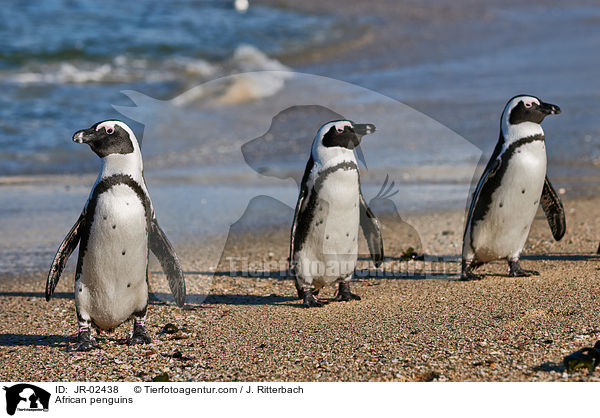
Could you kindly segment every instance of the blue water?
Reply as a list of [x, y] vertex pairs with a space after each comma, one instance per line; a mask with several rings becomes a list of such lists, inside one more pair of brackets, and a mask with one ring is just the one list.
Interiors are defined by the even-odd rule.
[[101, 61], [122, 54], [138, 57], [161, 59], [171, 56], [198, 57], [217, 59], [226, 58], [241, 41], [258, 47], [268, 53], [281, 53], [285, 43], [305, 40], [320, 23], [318, 18], [280, 10], [254, 6], [245, 13], [236, 13], [227, 1], [195, 1], [191, 0], [128, 2], [111, 0], [105, 1], [79, 1], [57, 0], [25, 3], [18, 0], [4, 1], [0, 14], [3, 24], [0, 30], [0, 36], [6, 44], [1, 53], [3, 68], [12, 68], [28, 64], [35, 60], [43, 62], [71, 59], [87, 59]]
[[[331, 18], [253, 5], [244, 13], [237, 12], [230, 1], [181, 0], [168, 2], [157, 0], [137, 2], [86, 0], [79, 1], [53, 0], [34, 2], [5, 0], [0, 9], [0, 159], [0, 175], [35, 173], [68, 173], [82, 168], [78, 163], [82, 150], [73, 151], [69, 139], [74, 131], [102, 119], [123, 118], [111, 106], [131, 104], [120, 92], [124, 90], [136, 90], [158, 98], [170, 98], [201, 82], [231, 73], [261, 69], [261, 63], [243, 61], [235, 55], [241, 45], [252, 45], [259, 56], [275, 57], [300, 53], [311, 46], [327, 41], [335, 21]], [[142, 132], [142, 126], [131, 123], [136, 132]]]

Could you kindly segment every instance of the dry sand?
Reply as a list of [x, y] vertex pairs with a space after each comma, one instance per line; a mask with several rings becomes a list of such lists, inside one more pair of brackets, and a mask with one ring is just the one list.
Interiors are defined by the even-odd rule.
[[[458, 282], [457, 277], [463, 211], [450, 211], [413, 216], [405, 219], [420, 231], [427, 254], [453, 256], [453, 262], [410, 262], [411, 271], [439, 272], [445, 269], [446, 274], [358, 278], [352, 289], [363, 297], [361, 301], [330, 303], [319, 309], [304, 309], [295, 297], [294, 285], [276, 268], [257, 278], [238, 273], [227, 274], [220, 265], [207, 293], [205, 263], [200, 259], [204, 247], [179, 249], [187, 278], [189, 303], [183, 311], [172, 304], [153, 303], [149, 308], [148, 328], [152, 344], [132, 347], [122, 344], [132, 324], [121, 325], [113, 334], [103, 334], [100, 349], [87, 353], [66, 353], [65, 348], [77, 334], [72, 293], [72, 273], [66, 273], [59, 284], [55, 298], [48, 304], [43, 297], [45, 273], [0, 278], [0, 380], [15, 381], [89, 380], [94, 381], [146, 381], [166, 370], [173, 381], [431, 381], [485, 381], [600, 380], [600, 371], [590, 375], [582, 370], [568, 375], [561, 364], [563, 356], [586, 345], [592, 345], [600, 336], [598, 258], [595, 253], [600, 235], [600, 221], [596, 215], [600, 199], [566, 199], [568, 232], [561, 242], [554, 243], [542, 213], [538, 214], [524, 252], [523, 267], [540, 270], [541, 276], [529, 278], [507, 278], [506, 263], [494, 263], [484, 267], [485, 280], [474, 282]], [[251, 264], [277, 260], [286, 263], [288, 236], [287, 226], [277, 230], [237, 237], [229, 252], [248, 257]], [[398, 257], [403, 245], [397, 236], [399, 225], [384, 219], [388, 272], [399, 265]], [[169, 292], [162, 274], [154, 273], [150, 284], [158, 296]], [[160, 334], [161, 328], [170, 322], [182, 329], [176, 335]], [[333, 297], [333, 289], [327, 289], [322, 296]]]

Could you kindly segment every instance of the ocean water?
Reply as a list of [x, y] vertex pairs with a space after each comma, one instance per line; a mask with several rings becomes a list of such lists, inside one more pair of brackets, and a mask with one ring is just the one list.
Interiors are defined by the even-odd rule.
[[[237, 12], [229, 0], [192, 0], [128, 2], [109, 0], [51, 0], [40, 2], [22, 2], [18, 0], [5, 0], [0, 9], [0, 158], [0, 175], [59, 173], [72, 173], [78, 170], [92, 171], [93, 165], [80, 163], [86, 156], [74, 149], [68, 140], [74, 131], [100, 120], [121, 117], [111, 105], [127, 104], [129, 100], [119, 92], [126, 90], [136, 90], [160, 98], [171, 98], [205, 81], [237, 72], [284, 68], [276, 57], [293, 55], [335, 39], [340, 33], [335, 19], [254, 5], [244, 13]], [[143, 127], [134, 123], [133, 127], [141, 134]]]

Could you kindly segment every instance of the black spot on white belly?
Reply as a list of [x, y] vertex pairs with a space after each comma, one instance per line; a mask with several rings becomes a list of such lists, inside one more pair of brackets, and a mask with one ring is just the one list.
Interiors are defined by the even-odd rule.
[[326, 239], [329, 239], [329, 235], [326, 235]]
[[522, 194], [523, 194], [527, 191], [525, 189], [522, 189]]
[[112, 228], [115, 229], [116, 229], [116, 225], [112, 225]]
[[127, 288], [130, 288], [131, 286], [131, 285], [129, 282], [127, 285]]
[[126, 250], [123, 250], [122, 253], [122, 255], [125, 255], [126, 254]]
[[499, 207], [503, 207], [503, 202], [500, 202], [499, 205]]
[[107, 218], [107, 216], [103, 216], [103, 219], [106, 220]]
[[346, 233], [346, 236], [349, 237], [349, 233]]

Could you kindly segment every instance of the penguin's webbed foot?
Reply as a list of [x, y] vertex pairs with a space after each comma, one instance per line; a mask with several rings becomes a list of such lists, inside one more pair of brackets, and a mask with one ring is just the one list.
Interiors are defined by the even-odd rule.
[[483, 263], [473, 260], [469, 261], [464, 259], [462, 261], [462, 265], [460, 281], [470, 281], [481, 280], [485, 277], [483, 275], [479, 275], [474, 273], [474, 269], [475, 270], [480, 267]]
[[[305, 292], [297, 283], [296, 285], [297, 292], [298, 294], [298, 298], [303, 300], [305, 297]], [[314, 296], [318, 296], [319, 290], [313, 290], [312, 293]]]
[[134, 323], [134, 327], [132, 336], [128, 339], [128, 345], [149, 344], [151, 341], [150, 337], [147, 335], [146, 330], [144, 326], [140, 324]]
[[316, 297], [312, 290], [308, 289], [303, 291], [304, 294], [303, 301], [304, 306], [308, 308], [313, 307], [322, 307], [323, 303]]
[[518, 261], [519, 260], [515, 261], [509, 261], [509, 276], [514, 277], [529, 277], [533, 275], [537, 276], [540, 272], [533, 270], [528, 270], [522, 269]]
[[361, 297], [351, 292], [349, 284], [346, 282], [341, 282], [334, 298], [334, 301], [342, 301], [361, 300]]
[[79, 331], [76, 343], [68, 346], [67, 349], [68, 352], [85, 352], [89, 351], [98, 347], [95, 341], [92, 337], [89, 329], [85, 330]]

